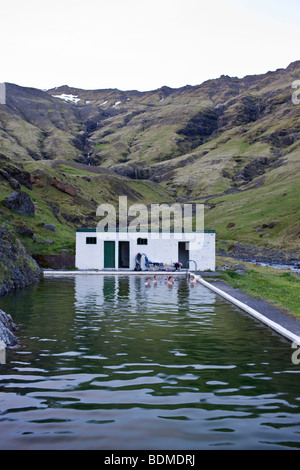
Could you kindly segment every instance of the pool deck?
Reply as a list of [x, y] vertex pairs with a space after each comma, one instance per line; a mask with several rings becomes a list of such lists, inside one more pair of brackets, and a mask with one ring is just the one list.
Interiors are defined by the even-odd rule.
[[214, 280], [210, 283], [201, 278], [199, 282], [215, 292], [241, 309], [290, 341], [300, 346], [300, 320], [287, 313], [283, 312], [264, 301], [250, 296], [242, 291], [231, 286], [222, 280]]
[[[238, 307], [282, 336], [296, 345], [300, 347], [300, 320], [274, 307], [262, 300], [254, 298], [244, 293], [244, 292], [229, 285], [224, 281], [216, 278], [219, 273], [210, 273], [206, 272], [196, 276], [197, 281]], [[126, 269], [122, 270], [105, 270], [101, 271], [91, 270], [76, 271], [68, 270], [43, 270], [44, 277], [53, 276], [58, 276], [95, 275], [141, 275], [151, 277], [155, 275], [174, 276], [186, 276], [186, 270], [178, 271], [131, 271]], [[210, 279], [209, 283], [206, 279]]]
[[75, 270], [77, 271], [69, 270], [44, 270], [43, 273], [46, 276], [61, 276], [84, 275], [144, 275], [150, 277], [156, 275], [166, 275], [164, 276], [173, 275], [186, 275], [186, 270], [176, 271], [134, 271], [126, 269], [110, 270], [112, 269], [106, 269], [102, 270]]

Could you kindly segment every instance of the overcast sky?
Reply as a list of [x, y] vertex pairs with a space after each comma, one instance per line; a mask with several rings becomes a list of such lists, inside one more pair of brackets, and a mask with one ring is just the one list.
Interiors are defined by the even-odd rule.
[[164, 85], [176, 88], [187, 84], [195, 85], [209, 79], [225, 75], [242, 77], [249, 74], [257, 74], [285, 67], [293, 61], [300, 59], [300, 0], [89, 0], [0, 0], [0, 28], [1, 50], [0, 82], [11, 82], [19, 85], [47, 89], [65, 84], [84, 89], [118, 88], [122, 90], [136, 89], [142, 91], [156, 89]]

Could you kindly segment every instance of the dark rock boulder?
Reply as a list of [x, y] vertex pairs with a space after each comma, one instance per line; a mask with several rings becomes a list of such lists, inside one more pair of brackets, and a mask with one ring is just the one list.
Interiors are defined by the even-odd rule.
[[54, 232], [55, 232], [55, 226], [52, 224], [44, 224], [43, 227], [43, 229], [48, 230]]
[[0, 309], [0, 341], [2, 341], [5, 343], [6, 347], [12, 347], [16, 345], [17, 343], [17, 339], [14, 333], [18, 328], [17, 327], [13, 321], [11, 316]]
[[5, 206], [13, 211], [26, 216], [34, 216], [35, 212], [35, 208], [28, 194], [24, 192], [19, 190], [20, 191], [15, 191], [7, 196], [5, 200]]
[[21, 225], [19, 226], [17, 226], [17, 231], [20, 235], [25, 237], [34, 238], [34, 234], [33, 230], [25, 226]]

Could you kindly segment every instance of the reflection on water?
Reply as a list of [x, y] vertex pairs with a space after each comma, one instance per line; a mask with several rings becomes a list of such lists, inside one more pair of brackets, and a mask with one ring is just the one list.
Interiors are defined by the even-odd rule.
[[185, 279], [177, 279], [171, 289], [162, 277], [156, 286], [146, 287], [144, 276], [114, 276], [79, 275], [72, 277], [45, 279], [38, 285], [1, 300], [0, 308], [11, 313], [19, 328], [20, 347], [8, 353], [7, 364], [0, 366], [0, 449], [263, 449], [300, 448], [299, 372], [300, 366], [292, 365], [290, 344], [200, 284], [190, 288]]

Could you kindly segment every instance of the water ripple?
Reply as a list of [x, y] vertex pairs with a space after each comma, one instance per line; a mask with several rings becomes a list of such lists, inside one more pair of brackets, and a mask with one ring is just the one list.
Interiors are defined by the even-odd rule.
[[40, 285], [4, 299], [0, 307], [9, 312], [15, 311], [14, 319], [21, 327], [19, 331], [20, 343], [18, 348], [9, 352], [7, 365], [0, 365], [0, 413], [1, 449], [215, 449], [266, 449], [299, 448], [300, 398], [300, 368], [291, 363], [291, 346], [239, 310], [200, 285], [191, 290], [184, 281], [177, 280], [172, 290], [168, 289], [163, 282], [156, 288], [146, 289], [140, 276], [78, 276], [74, 278], [44, 280]]

